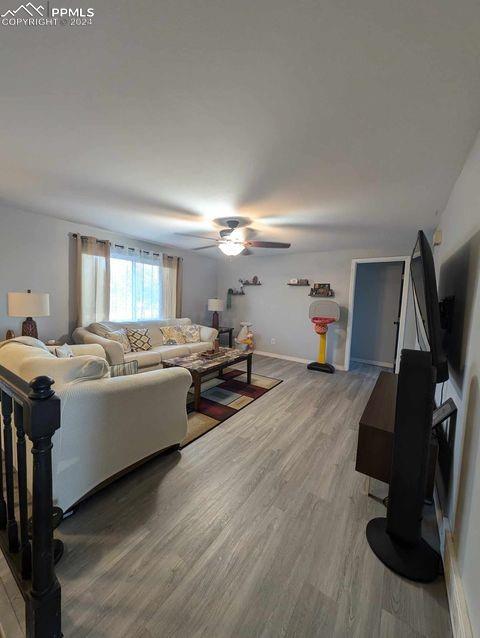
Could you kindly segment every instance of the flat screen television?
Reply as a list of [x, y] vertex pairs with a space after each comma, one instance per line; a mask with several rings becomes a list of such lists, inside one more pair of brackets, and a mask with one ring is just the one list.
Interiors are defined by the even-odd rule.
[[420, 229], [411, 259], [411, 276], [413, 288], [413, 295], [415, 310], [415, 318], [418, 344], [421, 350], [430, 351], [433, 365], [436, 369], [436, 382], [440, 383], [448, 379], [448, 367], [447, 360], [442, 347], [442, 335], [440, 321], [440, 312], [433, 256], [431, 248], [424, 232]]

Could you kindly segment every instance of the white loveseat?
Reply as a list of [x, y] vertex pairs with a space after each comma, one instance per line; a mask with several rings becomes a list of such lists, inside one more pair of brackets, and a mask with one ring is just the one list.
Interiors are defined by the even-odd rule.
[[[187, 432], [186, 397], [191, 381], [191, 374], [183, 368], [163, 369], [129, 376], [109, 377], [109, 368], [103, 348], [98, 344], [70, 346], [76, 355], [72, 358], [56, 358], [40, 341], [26, 336], [0, 343], [0, 364], [28, 382], [42, 374], [55, 379], [54, 390], [61, 400], [61, 426], [53, 438], [53, 489], [54, 503], [66, 511], [100, 485], [135, 464], [162, 450], [174, 446], [182, 441]], [[31, 481], [32, 456], [29, 452], [28, 463], [29, 481]]]
[[[144, 371], [160, 368], [162, 359], [186, 355], [211, 349], [218, 333], [214, 328], [199, 325], [200, 333], [200, 341], [195, 343], [187, 343], [179, 345], [166, 345], [160, 327], [173, 326], [191, 325], [192, 321], [188, 318], [179, 318], [177, 319], [153, 320], [138, 322], [114, 322], [108, 321], [91, 324], [87, 327], [80, 327], [75, 329], [72, 336], [75, 343], [80, 344], [96, 343], [101, 345], [105, 350], [109, 362], [113, 365], [134, 360], [138, 361], [139, 370]], [[106, 337], [107, 333], [130, 328], [147, 328], [152, 342], [152, 349], [145, 351], [125, 353], [121, 344]]]

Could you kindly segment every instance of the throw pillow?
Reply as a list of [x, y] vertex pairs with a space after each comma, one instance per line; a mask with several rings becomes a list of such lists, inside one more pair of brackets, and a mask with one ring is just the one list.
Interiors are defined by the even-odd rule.
[[127, 329], [127, 335], [131, 346], [131, 350], [135, 352], [151, 350], [152, 346], [151, 340], [147, 328], [137, 328], [135, 329]]
[[110, 376], [112, 377], [133, 375], [138, 373], [138, 360], [133, 360], [126, 363], [114, 365], [110, 366]]
[[61, 346], [56, 346], [54, 349], [54, 353], [57, 358], [70, 358], [74, 357], [74, 353], [71, 348], [68, 344], [65, 344]]
[[185, 336], [182, 331], [181, 327], [177, 326], [162, 326], [161, 329], [164, 339], [166, 345], [174, 345], [185, 344], [186, 340]]
[[105, 338], [119, 342], [123, 346], [124, 353], [128, 353], [132, 350], [130, 342], [126, 330], [122, 328], [115, 331], [105, 333]]
[[181, 330], [185, 338], [186, 343], [196, 343], [200, 342], [200, 330], [198, 325], [193, 324], [191, 325], [181, 326]]

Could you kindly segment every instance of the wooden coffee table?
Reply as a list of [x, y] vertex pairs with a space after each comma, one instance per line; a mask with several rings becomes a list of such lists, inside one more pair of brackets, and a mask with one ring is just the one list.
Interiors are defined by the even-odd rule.
[[207, 359], [202, 357], [202, 353], [186, 356], [167, 359], [161, 362], [164, 368], [175, 367], [182, 367], [188, 370], [192, 376], [192, 384], [194, 388], [194, 409], [198, 411], [200, 401], [202, 378], [218, 371], [220, 377], [223, 369], [230, 366], [243, 361], [247, 361], [247, 383], [251, 384], [252, 362], [252, 352], [239, 350], [230, 348], [220, 348], [222, 356], [216, 359]]

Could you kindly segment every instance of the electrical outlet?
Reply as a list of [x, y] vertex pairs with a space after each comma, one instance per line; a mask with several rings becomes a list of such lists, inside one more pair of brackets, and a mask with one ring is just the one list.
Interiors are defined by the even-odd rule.
[[272, 344], [270, 345], [275, 345], [276, 343], [276, 338], [271, 338], [270, 343]]

